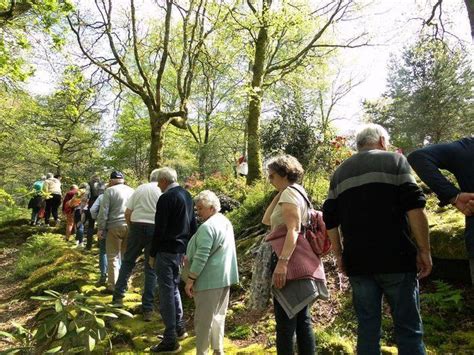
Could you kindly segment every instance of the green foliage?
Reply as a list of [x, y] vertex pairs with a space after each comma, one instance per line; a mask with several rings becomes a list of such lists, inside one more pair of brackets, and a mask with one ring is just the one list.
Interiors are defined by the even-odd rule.
[[0, 331], [0, 338], [3, 338], [3, 341], [10, 345], [9, 349], [4, 354], [13, 354], [17, 353], [24, 354], [24, 353], [28, 354], [34, 350], [34, 338], [38, 330], [32, 330], [25, 328], [21, 325], [13, 321], [12, 324], [15, 329], [13, 332]]
[[260, 182], [250, 187], [247, 193], [247, 197], [239, 208], [234, 210], [227, 215], [234, 227], [235, 233], [237, 236], [244, 228], [255, 225], [260, 223], [264, 212], [273, 197], [277, 193], [266, 183]]
[[37, 348], [51, 353], [62, 352], [71, 353], [92, 352], [95, 348], [97, 343], [104, 341], [108, 341], [108, 348], [111, 349], [112, 345], [107, 331], [106, 324], [106, 319], [115, 319], [122, 315], [129, 317], [133, 317], [130, 313], [122, 309], [101, 305], [91, 305], [86, 303], [87, 297], [79, 293], [74, 291], [67, 294], [61, 294], [52, 290], [46, 290], [46, 296], [37, 296], [31, 298], [43, 302], [41, 309], [36, 317], [36, 329], [35, 340]]
[[422, 314], [426, 337], [426, 342], [439, 348], [444, 344], [449, 344], [452, 340], [446, 337], [446, 333], [453, 329], [461, 331], [460, 325], [458, 317], [464, 309], [464, 303], [461, 289], [457, 289], [443, 281], [433, 281], [437, 288], [433, 292], [425, 293], [421, 293]]
[[316, 125], [310, 121], [314, 121], [314, 114], [303, 101], [301, 93], [297, 92], [283, 102], [274, 119], [263, 125], [261, 136], [263, 153], [266, 158], [275, 155], [285, 153], [295, 156], [303, 166], [308, 166], [314, 155], [317, 148], [318, 142], [315, 132]]
[[4, 189], [0, 188], [0, 208], [4, 206], [10, 206], [14, 204], [14, 201], [11, 195], [7, 193]]
[[329, 178], [323, 173], [316, 173], [310, 172], [305, 174], [303, 181], [303, 185], [312, 201], [314, 207], [320, 209], [322, 208], [322, 205], [326, 199], [329, 189]]
[[229, 333], [229, 338], [234, 339], [246, 339], [250, 338], [251, 335], [252, 337], [252, 329], [250, 325], [238, 325], [233, 331]]
[[381, 124], [388, 128], [392, 138], [393, 144], [406, 150], [421, 146], [426, 143], [435, 143], [454, 139], [472, 134], [474, 130], [474, 89], [474, 75], [468, 54], [457, 48], [451, 48], [445, 43], [432, 39], [421, 38], [416, 44], [405, 49], [400, 58], [392, 57], [388, 82], [388, 89], [381, 100], [373, 102], [366, 102], [365, 107], [368, 119]]
[[228, 176], [217, 173], [202, 180], [193, 175], [187, 179], [186, 183], [190, 188], [193, 196], [203, 190], [210, 190], [214, 192], [218, 195], [223, 195], [228, 196], [240, 202], [243, 202], [251, 190], [246, 184], [244, 178], [240, 177], [235, 178], [232, 176]]
[[353, 347], [354, 349], [354, 345], [350, 339], [342, 337], [341, 335], [329, 332], [326, 330], [318, 328], [315, 332], [315, 335], [318, 353], [326, 355], [335, 354], [354, 354]]
[[14, 273], [17, 277], [24, 278], [28, 278], [33, 272], [38, 270], [41, 266], [47, 265], [53, 263], [57, 258], [63, 254], [66, 248], [66, 244], [61, 235], [57, 234], [45, 233], [47, 234], [37, 234], [32, 236], [22, 247], [16, 264]]
[[440, 280], [437, 280], [433, 282], [436, 286], [436, 291], [432, 293], [426, 293], [422, 294], [422, 300], [430, 310], [430, 314], [436, 313], [441, 315], [450, 312], [461, 312], [463, 308], [463, 298], [461, 290], [457, 289], [445, 282]]
[[[35, 32], [41, 32], [47, 36], [50, 35], [57, 40], [53, 43], [57, 43], [59, 38], [63, 38], [63, 32], [60, 28], [61, 19], [72, 9], [72, 5], [71, 1], [52, 0], [32, 1], [23, 0], [15, 2], [9, 1], [4, 1], [0, 3], [0, 10], [3, 14], [0, 18], [0, 82], [8, 86], [18, 81], [23, 81], [33, 74], [34, 69], [30, 62], [24, 59], [32, 47], [30, 43], [38, 40], [37, 36], [32, 40], [28, 34]], [[7, 14], [12, 2], [14, 3], [12, 14]]]

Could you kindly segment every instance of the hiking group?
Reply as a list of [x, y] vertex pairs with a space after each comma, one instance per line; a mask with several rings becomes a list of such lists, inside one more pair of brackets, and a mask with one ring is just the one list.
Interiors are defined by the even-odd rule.
[[[358, 321], [357, 354], [380, 354], [382, 299], [386, 297], [393, 317], [395, 338], [399, 354], [426, 354], [420, 310], [418, 280], [429, 275], [432, 268], [425, 197], [412, 174], [410, 164], [426, 184], [438, 195], [441, 205], [451, 204], [467, 217], [465, 236], [472, 278], [474, 282], [474, 137], [466, 138], [452, 143], [429, 146], [414, 152], [407, 158], [399, 152], [389, 152], [389, 136], [384, 128], [375, 124], [361, 126], [355, 137], [357, 152], [340, 164], [332, 176], [319, 227], [330, 240], [339, 271], [347, 276], [351, 285], [354, 310]], [[155, 293], [159, 298], [159, 311], [165, 327], [160, 342], [149, 349], [156, 353], [177, 353], [181, 351], [179, 341], [187, 337], [184, 321], [179, 284], [183, 279], [185, 293], [195, 301], [194, 324], [197, 354], [207, 354], [210, 347], [214, 354], [224, 354], [224, 328], [231, 286], [239, 281], [233, 225], [220, 211], [220, 200], [213, 191], [203, 190], [193, 199], [188, 191], [179, 185], [176, 171], [168, 167], [152, 170], [148, 182], [134, 189], [126, 185], [124, 174], [113, 170], [107, 186], [95, 175], [89, 183], [71, 187], [63, 199], [63, 210], [66, 220], [66, 240], [75, 231], [77, 246], [81, 247], [86, 233], [86, 250], [91, 248], [96, 223], [99, 248], [100, 283], [106, 285], [105, 292], [113, 295], [112, 304], [122, 307], [129, 280], [138, 258], [144, 253], [144, 288], [142, 298], [143, 321], [152, 321]], [[270, 270], [276, 326], [276, 348], [278, 354], [300, 354], [316, 354], [316, 348], [310, 309], [316, 300], [329, 297], [321, 254], [316, 251], [307, 233], [308, 226], [313, 222], [311, 201], [301, 183], [304, 171], [297, 159], [289, 155], [281, 155], [270, 160], [267, 165], [267, 179], [277, 192], [264, 214], [262, 223], [271, 227], [265, 240], [273, 250], [268, 266]], [[60, 177], [50, 174], [34, 184], [35, 195], [29, 203], [32, 210], [31, 224], [37, 224], [44, 208], [44, 222], [48, 225], [51, 214], [57, 224], [61, 195]], [[451, 170], [459, 184], [459, 188], [445, 178], [439, 169]]]

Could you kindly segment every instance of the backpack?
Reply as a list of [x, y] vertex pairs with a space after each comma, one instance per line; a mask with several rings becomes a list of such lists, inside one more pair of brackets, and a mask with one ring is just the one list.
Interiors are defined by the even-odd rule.
[[312, 250], [316, 255], [320, 256], [324, 255], [329, 252], [331, 248], [331, 244], [326, 228], [325, 224], [323, 220], [323, 216], [322, 212], [314, 209], [310, 201], [306, 195], [302, 193], [299, 189], [295, 187], [290, 185], [291, 188], [297, 191], [303, 197], [306, 202], [308, 206], [308, 221], [306, 225], [302, 224], [302, 228], [300, 234], [305, 237], [308, 241], [310, 245]]

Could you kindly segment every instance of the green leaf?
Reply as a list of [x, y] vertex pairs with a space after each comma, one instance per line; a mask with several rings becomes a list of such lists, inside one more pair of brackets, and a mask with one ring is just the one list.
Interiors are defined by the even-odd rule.
[[79, 334], [85, 330], [87, 328], [85, 327], [79, 327], [77, 328], [76, 329], [76, 333]]
[[33, 296], [30, 298], [34, 300], [45, 301], [52, 301], [56, 299], [56, 298], [48, 296]]
[[63, 306], [61, 300], [59, 299], [57, 299], [55, 303], [55, 309], [57, 313], [59, 313], [63, 310]]
[[110, 312], [105, 312], [107, 313], [102, 313], [98, 315], [102, 317], [114, 318], [118, 318], [119, 317], [115, 314]]
[[89, 351], [93, 351], [93, 348], [94, 350], [96, 344], [96, 340], [90, 335], [89, 334], [89, 339], [88, 343]]
[[59, 324], [57, 334], [57, 339], [60, 339], [64, 337], [67, 333], [67, 328], [63, 321], [62, 320]]
[[62, 295], [58, 292], [53, 290], [45, 290], [44, 293], [48, 294], [56, 298], [61, 296]]
[[51, 354], [59, 352], [61, 350], [62, 346], [59, 346], [52, 348], [45, 352], [45, 354]]
[[94, 311], [92, 311], [89, 309], [85, 307], [79, 307], [80, 310], [91, 315], [95, 314], [92, 312]]
[[133, 318], [133, 314], [132, 314], [129, 312], [125, 310], [120, 308], [118, 308], [114, 309], [115, 312], [128, 317]]
[[103, 319], [95, 317], [95, 320], [97, 324], [98, 324], [100, 328], [104, 328], [105, 327], [105, 323]]
[[15, 339], [15, 336], [14, 335], [7, 332], [1, 331], [0, 332], [0, 336], [6, 337], [8, 338]]

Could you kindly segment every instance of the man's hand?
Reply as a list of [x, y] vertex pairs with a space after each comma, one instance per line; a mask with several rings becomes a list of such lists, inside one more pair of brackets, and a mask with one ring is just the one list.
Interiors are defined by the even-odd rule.
[[424, 251], [418, 250], [417, 257], [417, 262], [418, 278], [421, 279], [427, 276], [431, 273], [432, 269], [432, 260], [431, 256], [430, 251]]
[[194, 294], [193, 286], [195, 281], [189, 278], [188, 278], [186, 282], [185, 289], [186, 294], [191, 298], [193, 298]]
[[474, 214], [474, 193], [461, 192], [458, 196], [452, 199], [451, 203], [462, 213], [467, 216], [473, 216]]
[[286, 283], [287, 265], [287, 261], [279, 260], [273, 274], [272, 280], [273, 284], [276, 288], [280, 289], [284, 287]]
[[155, 258], [150, 256], [149, 255], [148, 261], [150, 268], [154, 269], [155, 265]]
[[97, 235], [98, 239], [100, 240], [104, 239], [104, 235], [103, 230], [98, 230]]

